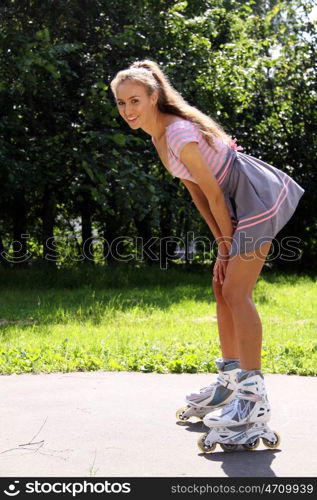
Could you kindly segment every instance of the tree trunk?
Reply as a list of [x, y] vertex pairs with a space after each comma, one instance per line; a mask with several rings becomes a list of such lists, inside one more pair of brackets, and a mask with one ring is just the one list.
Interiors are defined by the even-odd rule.
[[0, 263], [4, 266], [8, 263], [5, 257], [5, 250], [2, 238], [0, 235]]
[[[138, 234], [138, 238], [141, 238], [143, 243], [142, 248], [147, 244], [145, 243], [150, 242], [150, 241], [152, 237], [152, 229], [150, 223], [150, 214], [140, 221], [135, 216], [134, 221]], [[156, 262], [153, 257], [151, 259], [151, 254], [147, 252], [143, 252], [142, 259], [143, 260], [144, 259], [146, 263], [150, 264]]]
[[113, 198], [110, 198], [108, 201], [111, 211], [116, 215], [107, 214], [105, 221], [105, 228], [103, 232], [103, 236], [105, 240], [104, 245], [104, 258], [106, 262], [111, 263], [115, 263], [122, 262], [123, 258], [119, 251], [120, 244], [118, 244], [120, 235], [120, 213]]
[[122, 261], [122, 257], [119, 252], [117, 242], [115, 241], [119, 236], [117, 231], [118, 227], [118, 221], [117, 217], [109, 215], [105, 223], [105, 229], [103, 233], [105, 241], [104, 246], [104, 254], [105, 260], [109, 263], [119, 262]]
[[170, 261], [172, 256], [176, 250], [177, 244], [173, 239], [172, 232], [172, 226], [173, 214], [171, 209], [169, 205], [161, 205], [161, 209], [160, 212], [161, 216], [160, 225], [161, 232], [160, 255], [160, 266], [165, 270], [168, 266], [168, 261]]
[[54, 232], [55, 218], [56, 208], [55, 201], [52, 188], [50, 186], [46, 186], [44, 192], [42, 206], [42, 232], [43, 240], [42, 238], [43, 252], [43, 261], [51, 266], [55, 266], [58, 256], [55, 248], [54, 247]]
[[92, 217], [91, 202], [89, 194], [85, 192], [86, 193], [82, 193], [83, 201], [80, 206], [82, 225], [82, 247], [83, 263], [89, 263], [94, 264], [94, 253], [92, 241]]
[[12, 260], [14, 264], [18, 264], [24, 266], [26, 265], [26, 263], [30, 256], [27, 252], [27, 239], [29, 235], [26, 232], [26, 206], [25, 195], [22, 189], [14, 193], [13, 212], [13, 258]]

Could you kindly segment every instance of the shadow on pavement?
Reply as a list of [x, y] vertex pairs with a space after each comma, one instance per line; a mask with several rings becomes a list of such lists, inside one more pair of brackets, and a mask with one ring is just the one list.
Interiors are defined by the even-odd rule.
[[227, 477], [277, 477], [271, 467], [272, 463], [275, 458], [275, 454], [282, 451], [278, 449], [272, 450], [265, 449], [261, 450], [259, 449], [254, 451], [240, 451], [231, 453], [221, 452], [215, 452], [208, 454], [199, 453], [199, 456], [211, 461], [222, 461], [222, 468]]
[[194, 422], [184, 421], [186, 422], [177, 421], [176, 424], [177, 425], [184, 427], [186, 427], [186, 431], [193, 432], [197, 432], [201, 433], [206, 432], [210, 429], [201, 421]]
[[[272, 450], [266, 449], [259, 449], [252, 451], [241, 450], [231, 453], [227, 453], [219, 449], [219, 450], [209, 454], [199, 453], [199, 456], [211, 461], [216, 462], [222, 461], [222, 468], [227, 477], [277, 477], [271, 467], [272, 462], [275, 458], [275, 454], [282, 451], [279, 449]], [[208, 432], [209, 428], [204, 425], [202, 421], [192, 422], [187, 421], [185, 422], [177, 422], [178, 425], [186, 427], [186, 431], [201, 433]]]

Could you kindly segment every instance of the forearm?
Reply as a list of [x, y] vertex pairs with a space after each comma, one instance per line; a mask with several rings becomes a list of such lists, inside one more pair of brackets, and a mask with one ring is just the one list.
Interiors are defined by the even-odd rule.
[[191, 193], [192, 199], [197, 209], [203, 218], [206, 222], [214, 237], [216, 241], [220, 241], [222, 234], [220, 229], [212, 213], [207, 199], [203, 193], [199, 194], [195, 193]]
[[225, 199], [222, 193], [217, 199], [209, 202], [210, 210], [220, 231], [220, 237], [217, 242], [221, 252], [229, 252], [231, 247], [233, 231], [233, 227], [232, 222]]
[[182, 181], [188, 190], [196, 207], [208, 225], [218, 245], [221, 254], [226, 255], [229, 251], [231, 247], [233, 228], [231, 219], [223, 193], [218, 191], [218, 197], [207, 197], [202, 188], [200, 188], [197, 184], [187, 180], [182, 180]]

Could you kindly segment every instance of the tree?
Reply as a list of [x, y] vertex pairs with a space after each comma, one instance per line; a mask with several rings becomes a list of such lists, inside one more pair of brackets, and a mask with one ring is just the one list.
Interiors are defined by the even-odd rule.
[[[66, 230], [71, 232], [76, 244], [71, 247], [73, 261], [90, 262], [97, 258], [93, 238], [104, 240], [104, 256], [109, 264], [120, 256], [106, 253], [107, 245], [123, 235], [149, 240], [153, 237], [184, 236], [188, 230], [210, 237], [209, 230], [194, 208], [181, 183], [169, 177], [159, 162], [148, 138], [142, 133], [131, 132], [118, 116], [109, 87], [110, 81], [116, 72], [136, 59], [151, 58], [161, 63], [174, 85], [189, 102], [219, 121], [229, 133], [236, 136], [247, 152], [262, 158], [289, 173], [307, 190], [291, 223], [292, 231], [302, 238], [306, 262], [310, 267], [316, 263], [317, 242], [313, 190], [316, 186], [315, 162], [316, 84], [316, 26], [309, 18], [313, 0], [287, 1], [273, 0], [262, 2], [253, 0], [135, 1], [131, 10], [131, 1], [76, 0], [3, 0], [0, 7], [2, 29], [0, 33], [0, 101], [2, 113], [0, 120], [1, 243], [7, 256], [10, 241], [14, 240], [13, 259], [20, 260], [30, 246], [35, 255], [45, 260], [66, 262], [54, 249], [54, 239], [62, 237]], [[80, 242], [77, 236], [78, 220], [81, 231]]]

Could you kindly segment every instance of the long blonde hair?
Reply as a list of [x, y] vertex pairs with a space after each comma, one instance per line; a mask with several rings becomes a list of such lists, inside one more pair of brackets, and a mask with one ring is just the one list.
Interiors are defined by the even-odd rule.
[[144, 85], [147, 89], [150, 96], [156, 89], [158, 92], [158, 99], [157, 104], [159, 111], [177, 116], [196, 124], [208, 143], [215, 148], [214, 140], [215, 136], [230, 145], [231, 138], [223, 129], [222, 127], [211, 118], [186, 102], [179, 92], [176, 91], [170, 83], [168, 78], [154, 61], [149, 60], [135, 61], [128, 69], [119, 71], [111, 82], [111, 88], [114, 95], [116, 95], [116, 90], [119, 84], [127, 80], [135, 81]]

